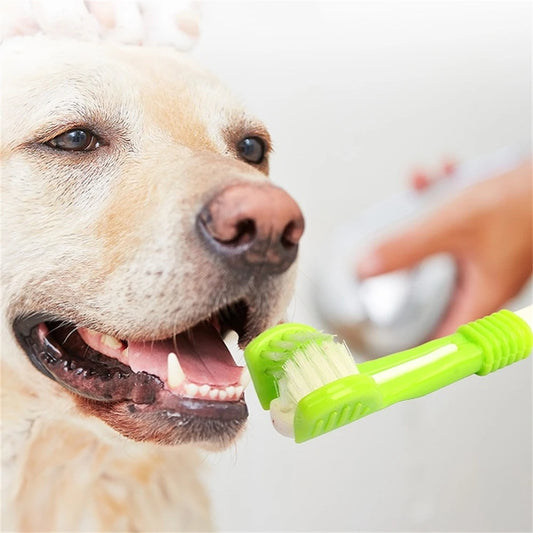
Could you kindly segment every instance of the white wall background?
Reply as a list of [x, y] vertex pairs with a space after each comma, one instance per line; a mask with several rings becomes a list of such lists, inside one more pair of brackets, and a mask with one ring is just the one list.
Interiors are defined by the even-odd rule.
[[[313, 307], [311, 273], [331, 230], [377, 200], [402, 189], [413, 165], [438, 165], [446, 155], [465, 160], [507, 145], [531, 144], [531, 3], [509, 1], [387, 1], [320, 2], [274, 1], [211, 2], [204, 5], [203, 38], [193, 55], [219, 75], [268, 124], [275, 143], [271, 177], [298, 198], [308, 226], [302, 246], [299, 283], [290, 318], [322, 327]], [[483, 379], [473, 377], [423, 399], [401, 404], [301, 446], [276, 434], [250, 388], [247, 395], [250, 411], [249, 430], [233, 449], [206, 459], [217, 528], [226, 531], [530, 531], [532, 527], [532, 380], [530, 360]]]

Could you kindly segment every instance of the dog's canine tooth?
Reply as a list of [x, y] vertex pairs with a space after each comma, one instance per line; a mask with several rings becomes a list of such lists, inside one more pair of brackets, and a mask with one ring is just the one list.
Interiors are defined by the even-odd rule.
[[229, 398], [233, 398], [235, 395], [235, 387], [233, 386], [228, 386], [227, 388], [226, 386], [225, 392], [227, 393], [227, 397]]
[[176, 354], [172, 352], [168, 354], [167, 361], [167, 371], [168, 375], [167, 380], [169, 387], [175, 389], [181, 386], [185, 379], [185, 375], [181, 367]]
[[194, 397], [198, 393], [199, 389], [198, 385], [191, 383], [189, 383], [185, 385], [185, 394], [190, 397]]
[[242, 386], [239, 386], [235, 387], [235, 394], [236, 398], [240, 398], [244, 390], [244, 387]]

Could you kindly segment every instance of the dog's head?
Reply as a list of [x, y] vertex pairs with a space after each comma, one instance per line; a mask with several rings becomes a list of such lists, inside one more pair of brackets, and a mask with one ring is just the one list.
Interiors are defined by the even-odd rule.
[[298, 241], [303, 230], [303, 218], [294, 200], [267, 180], [270, 139], [263, 125], [247, 113], [219, 82], [184, 56], [170, 49], [104, 45], [33, 37], [16, 39], [2, 45], [2, 232], [3, 314], [19, 346], [4, 363], [13, 375], [23, 376], [39, 395], [52, 387], [54, 396], [65, 398], [84, 414], [98, 417], [129, 438], [172, 444], [193, 441], [227, 443], [239, 432], [248, 414], [244, 400], [245, 370], [236, 365], [221, 338], [230, 330], [238, 332], [240, 346], [280, 319], [291, 294]]

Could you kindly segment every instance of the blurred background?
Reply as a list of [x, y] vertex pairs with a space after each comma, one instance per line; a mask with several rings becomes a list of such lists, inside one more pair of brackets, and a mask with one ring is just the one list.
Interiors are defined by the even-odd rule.
[[[299, 200], [308, 224], [301, 248], [299, 282], [288, 318], [326, 329], [315, 307], [316, 270], [333, 231], [371, 205], [405, 189], [413, 167], [438, 167], [445, 158], [467, 161], [507, 146], [531, 147], [531, 3], [511, 1], [326, 1], [321, 2], [291, 1], [203, 2], [202, 36], [192, 55], [217, 74], [268, 125], [275, 143], [270, 176]], [[206, 458], [206, 479], [211, 492], [216, 527], [224, 531], [532, 531], [532, 380], [531, 359], [481, 380], [474, 376], [425, 398], [398, 405], [300, 446], [277, 434], [249, 388], [247, 395], [250, 412], [249, 429], [232, 449]], [[529, 288], [520, 297], [531, 302]]]

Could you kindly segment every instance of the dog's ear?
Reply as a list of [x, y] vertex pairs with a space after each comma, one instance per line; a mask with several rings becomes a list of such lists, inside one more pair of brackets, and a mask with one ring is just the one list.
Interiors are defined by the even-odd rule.
[[200, 15], [200, 7], [198, 2], [187, 0], [175, 0], [171, 2], [158, 0], [52, 0], [0, 0], [1, 21], [0, 28], [0, 41], [14, 36], [44, 34], [53, 38], [70, 38], [93, 41], [112, 41], [127, 44], [143, 44], [171, 46], [179, 50], [186, 51], [191, 49], [199, 37]]

